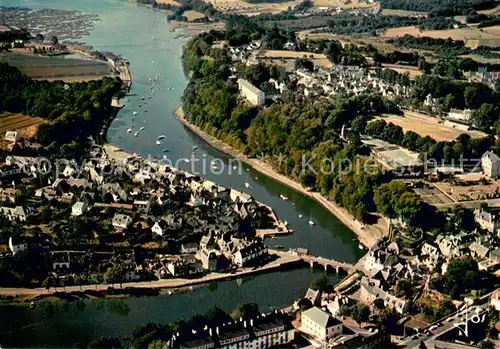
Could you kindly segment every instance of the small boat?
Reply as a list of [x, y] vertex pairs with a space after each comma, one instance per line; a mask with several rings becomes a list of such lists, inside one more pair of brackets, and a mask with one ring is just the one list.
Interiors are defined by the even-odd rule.
[[283, 224], [286, 226], [288, 226], [288, 221], [285, 220]]
[[196, 146], [193, 146], [192, 149], [195, 150], [199, 147]]
[[358, 248], [361, 250], [364, 250], [364, 246], [362, 244], [358, 244]]
[[188, 163], [191, 161], [188, 159], [184, 159], [184, 162]]
[[144, 112], [147, 112], [149, 110], [145, 109], [144, 108]]
[[299, 218], [303, 218], [303, 215], [301, 214], [299, 214]]
[[142, 127], [138, 130], [142, 131], [145, 130], [145, 127]]
[[169, 290], [167, 293], [169, 294], [167, 295], [172, 295], [173, 293], [173, 292]]
[[163, 155], [163, 159], [167, 159], [168, 158], [167, 155]]
[[138, 114], [135, 110], [133, 113], [134, 116]]
[[148, 99], [151, 99], [153, 97], [150, 95], [149, 94]]
[[176, 89], [172, 87], [171, 90], [174, 91]]
[[316, 224], [311, 220], [310, 219], [308, 223], [310, 226], [314, 226]]
[[30, 304], [30, 308], [32, 309], [36, 307], [36, 304], [33, 300]]
[[152, 78], [149, 78], [149, 81], [152, 81]]
[[160, 140], [165, 138], [165, 135], [163, 134], [159, 136], [158, 135], [157, 139]]
[[157, 145], [161, 145], [161, 143], [158, 139], [156, 142]]
[[284, 246], [282, 245], [275, 245], [274, 248], [279, 249], [284, 249]]
[[164, 154], [165, 153], [170, 151], [169, 150], [165, 148], [166, 149], [163, 149]]
[[192, 286], [189, 287], [190, 291], [194, 291], [194, 287]]
[[[154, 64], [155, 62], [153, 59], [152, 63]], [[154, 39], [154, 37], [151, 38]]]
[[140, 132], [135, 132], [134, 135], [134, 137], [137, 137], [139, 133]]
[[289, 200], [288, 199], [288, 198], [281, 194], [280, 193], [280, 198], [285, 201]]
[[170, 87], [167, 87], [167, 90], [170, 90]]
[[139, 106], [139, 108], [142, 107], [142, 104], [139, 104], [138, 108]]
[[249, 172], [249, 169], [247, 167], [246, 171]]
[[127, 133], [131, 133], [132, 131], [131, 127], [130, 129], [129, 127], [126, 131]]
[[246, 182], [245, 181], [245, 186], [246, 188], [250, 188], [250, 184]]
[[141, 96], [141, 100], [145, 100], [145, 99], [144, 95], [142, 98]]

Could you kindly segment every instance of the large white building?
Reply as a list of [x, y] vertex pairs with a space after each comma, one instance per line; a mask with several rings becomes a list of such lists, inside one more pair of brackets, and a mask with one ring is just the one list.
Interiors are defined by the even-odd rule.
[[265, 101], [265, 93], [252, 84], [248, 81], [244, 79], [238, 79], [238, 87], [241, 95], [245, 98], [251, 103], [256, 106], [260, 106], [264, 105]]
[[305, 332], [313, 336], [318, 340], [323, 341], [327, 341], [332, 338], [342, 334], [343, 327], [342, 323], [338, 320], [334, 318], [329, 314], [317, 307], [313, 307], [301, 313], [301, 329]]
[[497, 155], [490, 151], [486, 151], [483, 155], [481, 159], [481, 162], [484, 174], [491, 178], [498, 178], [500, 175], [500, 159]]
[[452, 107], [449, 112], [447, 118], [453, 121], [456, 121], [464, 123], [470, 123], [471, 115], [471, 110], [469, 109], [462, 110], [458, 109], [453, 109]]

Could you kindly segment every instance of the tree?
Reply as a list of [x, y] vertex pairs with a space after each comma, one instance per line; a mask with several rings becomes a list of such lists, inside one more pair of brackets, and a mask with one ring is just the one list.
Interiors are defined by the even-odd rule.
[[310, 288], [316, 291], [319, 291], [317, 290], [324, 292], [329, 283], [328, 278], [325, 276], [321, 276], [321, 277], [313, 279], [310, 284]]
[[384, 309], [385, 308], [385, 304], [383, 299], [378, 298], [376, 299], [375, 299], [373, 303], [376, 308], [380, 310]]
[[237, 307], [235, 315], [235, 319], [239, 319], [241, 318], [245, 320], [247, 320], [255, 318], [260, 315], [259, 308], [257, 304], [252, 302], [248, 303], [243, 302], [245, 303], [239, 303]]
[[359, 303], [356, 307], [354, 307], [351, 317], [361, 326], [362, 323], [368, 321], [370, 315], [370, 311], [369, 307], [364, 304]]
[[100, 339], [96, 340], [93, 341], [88, 344], [87, 348], [92, 349], [119, 349], [123, 348], [121, 342], [118, 338], [110, 337], [101, 337]]

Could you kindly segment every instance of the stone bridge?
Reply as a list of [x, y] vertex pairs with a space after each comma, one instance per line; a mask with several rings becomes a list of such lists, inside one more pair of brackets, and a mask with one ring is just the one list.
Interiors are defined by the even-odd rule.
[[268, 249], [269, 253], [277, 255], [282, 259], [282, 264], [285, 264], [295, 262], [302, 261], [310, 265], [311, 269], [315, 266], [323, 266], [326, 272], [328, 268], [333, 269], [338, 273], [342, 270], [348, 274], [358, 271], [360, 271], [358, 267], [352, 264], [322, 257], [313, 256], [306, 254], [296, 254], [288, 252]]

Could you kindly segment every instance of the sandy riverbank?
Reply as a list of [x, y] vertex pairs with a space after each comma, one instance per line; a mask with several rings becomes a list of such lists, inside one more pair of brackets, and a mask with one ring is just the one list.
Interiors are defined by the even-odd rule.
[[363, 224], [357, 220], [346, 210], [324, 197], [319, 193], [309, 191], [299, 183], [279, 173], [268, 164], [260, 160], [249, 158], [236, 149], [217, 139], [196, 126], [190, 123], [185, 119], [182, 107], [180, 107], [175, 110], [174, 114], [180, 122], [195, 133], [209, 144], [220, 151], [230, 155], [244, 162], [259, 172], [301, 193], [314, 199], [355, 233], [362, 244], [368, 248], [374, 245], [376, 241], [387, 233], [388, 229], [388, 224], [386, 219], [382, 217], [379, 218], [376, 224], [370, 225]]

